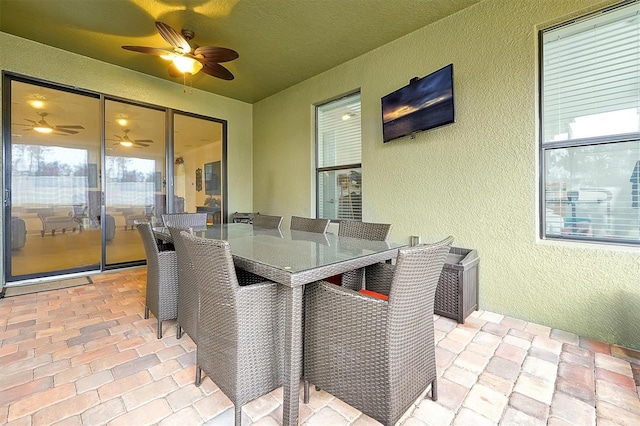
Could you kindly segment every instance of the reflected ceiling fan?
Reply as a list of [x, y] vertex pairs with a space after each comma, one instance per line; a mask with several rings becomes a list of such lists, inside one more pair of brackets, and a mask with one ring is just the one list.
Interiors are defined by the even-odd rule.
[[123, 129], [124, 136], [115, 135], [117, 142], [113, 145], [121, 145], [125, 147], [133, 147], [131, 146], [140, 147], [148, 147], [154, 141], [149, 139], [140, 139], [132, 140], [128, 134], [130, 130], [128, 129]]
[[141, 53], [155, 55], [171, 61], [168, 71], [171, 77], [177, 77], [188, 74], [193, 75], [201, 70], [207, 74], [225, 80], [234, 80], [233, 74], [219, 63], [231, 61], [239, 57], [238, 53], [228, 48], [213, 46], [192, 47], [189, 42], [194, 37], [194, 32], [184, 28], [180, 33], [165, 23], [155, 22], [159, 34], [171, 45], [173, 49], [168, 49], [140, 46], [122, 46], [123, 49]]
[[42, 111], [36, 112], [41, 118], [38, 122], [30, 119], [24, 119], [32, 124], [21, 124], [29, 127], [24, 130], [33, 130], [37, 132], [45, 134], [49, 134], [55, 132], [60, 135], [77, 134], [79, 129], [83, 131], [84, 127], [80, 125], [52, 125], [47, 122], [45, 118], [49, 113]]

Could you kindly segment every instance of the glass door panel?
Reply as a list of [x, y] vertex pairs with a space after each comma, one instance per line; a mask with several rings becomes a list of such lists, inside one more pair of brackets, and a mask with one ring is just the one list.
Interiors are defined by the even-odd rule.
[[105, 105], [105, 189], [106, 220], [114, 227], [107, 229], [107, 238], [112, 231], [113, 236], [107, 239], [105, 261], [106, 265], [111, 265], [141, 261], [146, 258], [143, 246], [133, 222], [137, 220], [146, 220], [154, 224], [161, 223], [161, 216], [165, 211], [165, 111], [110, 100], [106, 100]]
[[208, 212], [208, 223], [222, 223], [224, 216], [224, 196], [223, 137], [223, 124], [217, 121], [183, 114], [174, 113], [174, 193], [173, 212]]
[[61, 273], [88, 271], [101, 268], [101, 224], [92, 219], [90, 212], [100, 206], [99, 176], [101, 167], [100, 156], [100, 100], [94, 96], [64, 91], [15, 80], [11, 80], [11, 133], [5, 150], [6, 184], [9, 194], [5, 216], [12, 219], [5, 226], [7, 241], [5, 263], [7, 281], [44, 277]]

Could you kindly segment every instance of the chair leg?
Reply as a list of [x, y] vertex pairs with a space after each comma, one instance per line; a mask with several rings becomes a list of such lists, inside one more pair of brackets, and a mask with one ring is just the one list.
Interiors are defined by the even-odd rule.
[[434, 402], [437, 401], [438, 397], [437, 396], [437, 379], [434, 379], [431, 385], [431, 398]]
[[199, 366], [196, 366], [196, 371], [195, 386], [198, 387], [201, 385], [201, 374], [202, 370], [201, 369]]
[[238, 404], [235, 404], [235, 426], [241, 426], [242, 408], [241, 406], [238, 406]]
[[146, 306], [145, 307], [144, 319], [149, 319], [149, 308], [150, 307]]
[[176, 334], [176, 338], [179, 339], [182, 337], [182, 328], [177, 322], [176, 326], [177, 330]]
[[157, 338], [160, 339], [162, 338], [162, 321], [158, 319], [157, 334]]
[[306, 404], [310, 403], [309, 402], [309, 382], [306, 380], [304, 380], [303, 400], [303, 402]]

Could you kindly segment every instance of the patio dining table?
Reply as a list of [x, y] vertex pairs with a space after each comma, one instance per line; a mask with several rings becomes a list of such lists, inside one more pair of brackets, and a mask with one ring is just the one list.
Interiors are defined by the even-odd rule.
[[[380, 241], [373, 241], [327, 234], [310, 233], [301, 231], [254, 228], [251, 224], [233, 223], [194, 229], [194, 234], [202, 237], [227, 240], [236, 266], [284, 286], [286, 290], [286, 294], [283, 401], [283, 425], [298, 425], [300, 380], [301, 376], [303, 291], [304, 285], [339, 274], [397, 257], [397, 250], [406, 245]], [[167, 228], [154, 228], [155, 237], [170, 243], [172, 238]]]

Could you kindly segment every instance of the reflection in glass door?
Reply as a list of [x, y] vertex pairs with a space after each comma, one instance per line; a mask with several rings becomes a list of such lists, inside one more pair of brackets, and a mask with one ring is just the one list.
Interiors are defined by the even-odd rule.
[[100, 104], [98, 96], [68, 92], [13, 79], [11, 83], [11, 136], [5, 139], [5, 163], [8, 194], [5, 217], [11, 219], [4, 224], [7, 237], [5, 264], [7, 281], [14, 281], [64, 272], [69, 273], [99, 269], [101, 262], [101, 227], [92, 211], [100, 208], [100, 125], [99, 118]]
[[164, 111], [106, 99], [105, 106], [105, 197], [107, 227], [106, 231], [107, 237], [105, 264], [112, 265], [145, 260], [145, 252], [137, 230], [134, 225], [136, 220], [150, 221], [154, 224], [161, 222], [161, 216], [165, 211], [165, 116]]
[[[127, 101], [101, 98], [98, 94], [76, 89], [65, 88], [4, 73], [3, 98], [3, 154], [5, 203], [4, 244], [4, 269], [6, 281], [19, 285], [45, 278], [143, 263], [146, 257], [142, 243], [134, 224], [136, 220], [146, 220], [159, 225], [164, 212], [208, 212], [210, 223], [224, 223], [226, 216], [226, 122], [192, 114], [173, 112], [164, 108], [134, 104]], [[168, 130], [165, 123], [172, 123]]]
[[208, 212], [208, 223], [222, 223], [225, 216], [225, 209], [224, 190], [225, 186], [224, 162], [223, 123], [216, 120], [178, 113], [174, 113], [174, 174], [173, 189], [174, 195], [173, 212]]

